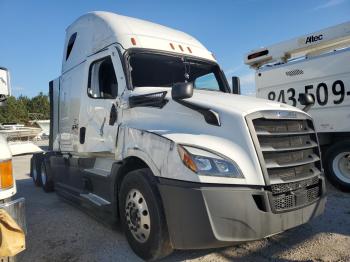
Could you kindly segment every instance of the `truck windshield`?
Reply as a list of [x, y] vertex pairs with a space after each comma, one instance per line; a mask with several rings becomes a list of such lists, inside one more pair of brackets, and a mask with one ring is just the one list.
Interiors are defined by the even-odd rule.
[[197, 60], [192, 58], [160, 54], [148, 53], [132, 53], [129, 58], [129, 62], [133, 87], [172, 87], [174, 83], [183, 82], [192, 82], [195, 89], [226, 92], [225, 83], [219, 66], [213, 63]]

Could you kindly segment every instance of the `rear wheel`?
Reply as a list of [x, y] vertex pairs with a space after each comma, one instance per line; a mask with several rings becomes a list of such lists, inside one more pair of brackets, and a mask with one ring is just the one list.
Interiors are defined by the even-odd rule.
[[38, 160], [34, 155], [31, 159], [31, 163], [30, 168], [31, 168], [30, 173], [31, 176], [35, 185], [37, 186], [41, 186], [42, 185], [41, 178], [41, 168], [39, 164], [38, 165]]
[[42, 161], [41, 168], [41, 177], [42, 187], [45, 192], [53, 192], [54, 190], [54, 185], [51, 173], [50, 172], [49, 168], [46, 162], [44, 161]]
[[325, 156], [325, 160], [324, 165], [326, 170], [326, 174], [331, 183], [335, 186], [344, 191], [350, 191], [350, 141], [343, 141], [335, 144], [330, 147], [326, 150]]
[[149, 169], [140, 169], [128, 173], [122, 182], [119, 195], [119, 207], [122, 226], [129, 244], [135, 253], [143, 259], [148, 260], [156, 260], [169, 255], [172, 251], [162, 206], [159, 194], [155, 185], [146, 178], [153, 175]]

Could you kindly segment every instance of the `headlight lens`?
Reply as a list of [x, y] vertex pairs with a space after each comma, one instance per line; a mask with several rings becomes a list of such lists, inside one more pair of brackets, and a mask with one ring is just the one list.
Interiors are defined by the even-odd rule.
[[212, 153], [195, 147], [184, 146], [178, 145], [178, 151], [181, 159], [185, 165], [194, 172], [200, 175], [211, 176], [227, 177], [238, 178], [244, 178], [243, 174], [235, 162]]

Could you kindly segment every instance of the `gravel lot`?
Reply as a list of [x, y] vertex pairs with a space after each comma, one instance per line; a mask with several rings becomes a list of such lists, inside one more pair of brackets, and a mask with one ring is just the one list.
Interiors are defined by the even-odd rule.
[[[31, 261], [140, 261], [129, 247], [124, 236], [119, 229], [112, 229], [95, 220], [83, 212], [64, 201], [54, 193], [46, 194], [41, 188], [35, 187], [29, 175], [30, 156], [14, 157], [14, 170], [17, 181], [18, 192], [17, 196], [22, 196], [26, 198], [26, 211], [28, 231], [27, 240], [27, 250], [19, 255], [19, 262]], [[328, 190], [328, 199], [326, 211], [324, 215], [310, 223], [269, 238], [232, 247], [218, 249], [195, 251], [176, 251], [164, 261], [230, 261], [234, 260], [251, 261], [350, 261], [350, 194], [341, 193], [329, 185]]]

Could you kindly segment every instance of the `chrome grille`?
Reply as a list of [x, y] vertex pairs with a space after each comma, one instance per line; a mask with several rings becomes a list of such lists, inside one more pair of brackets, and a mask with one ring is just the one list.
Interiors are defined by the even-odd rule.
[[264, 171], [265, 179], [271, 186], [271, 190], [270, 201], [272, 205], [272, 209], [276, 211], [283, 211], [313, 202], [319, 197], [321, 190], [321, 186], [319, 178], [321, 170], [320, 154], [316, 135], [312, 121], [305, 115], [301, 113], [296, 113], [295, 118], [289, 119], [279, 118], [278, 113], [270, 112], [264, 114], [265, 111], [252, 114], [247, 117], [247, 121], [248, 125], [251, 130], [255, 145]]
[[292, 180], [296, 178], [303, 177], [308, 177], [314, 175], [318, 175], [320, 174], [319, 169], [315, 167], [314, 163], [310, 163], [310, 164], [287, 168], [283, 168], [273, 169], [269, 170], [269, 176], [272, 181], [280, 179], [283, 181], [287, 181]]
[[273, 201], [274, 202], [274, 206], [276, 210], [290, 209], [294, 207], [295, 207], [296, 203], [295, 201], [295, 197], [292, 195], [283, 195], [281, 196], [275, 197]]
[[280, 135], [292, 133], [314, 133], [314, 132], [309, 126], [307, 122], [307, 120], [289, 120], [275, 119], [271, 120], [265, 119], [258, 119], [254, 120], [255, 131], [259, 134], [264, 135]]
[[252, 121], [263, 158], [271, 184], [276, 180], [280, 179], [284, 181], [292, 180], [309, 177], [320, 173], [320, 155], [315, 131], [311, 120], [305, 119], [273, 119], [260, 118], [252, 120]]
[[319, 187], [315, 187], [313, 188], [312, 188], [308, 190], [307, 191], [307, 197], [309, 202], [316, 200], [319, 197], [320, 193], [320, 189]]
[[319, 180], [318, 176], [315, 176], [315, 177], [308, 179], [303, 180], [301, 181], [288, 183], [276, 184], [271, 185], [271, 189], [273, 194], [279, 194], [296, 190], [301, 189], [318, 184]]
[[285, 194], [278, 195], [273, 197], [273, 207], [275, 211], [282, 211], [295, 208], [299, 206], [302, 206], [313, 202], [319, 198], [320, 196], [320, 188], [319, 186], [315, 186], [313, 187], [308, 189], [302, 190], [301, 191], [296, 193], [292, 192]]

